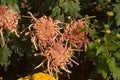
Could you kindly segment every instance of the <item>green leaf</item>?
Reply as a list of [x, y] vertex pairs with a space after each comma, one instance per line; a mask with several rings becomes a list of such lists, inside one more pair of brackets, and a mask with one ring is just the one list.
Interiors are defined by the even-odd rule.
[[0, 63], [3, 67], [4, 65], [5, 70], [7, 68], [10, 63], [9, 58], [11, 56], [11, 52], [7, 46], [3, 46], [5, 47], [0, 48]]
[[115, 58], [113, 57], [108, 57], [107, 59], [107, 63], [111, 72], [114, 72], [116, 70], [117, 66], [116, 65]]
[[120, 69], [119, 68], [115, 68], [117, 69], [112, 73], [114, 80], [120, 80]]
[[14, 5], [8, 5], [11, 9], [18, 13], [20, 13], [20, 10], [18, 5], [16, 4], [12, 4]]
[[76, 3], [72, 1], [70, 1], [70, 3], [74, 10], [75, 8], [76, 11], [80, 11], [80, 7], [79, 3]]
[[120, 52], [115, 52], [114, 55], [115, 58], [119, 61], [120, 61]]
[[20, 13], [19, 7], [17, 3], [18, 3], [18, 0], [1, 0], [1, 4], [6, 5], [15, 11], [19, 13]]
[[86, 53], [85, 57], [94, 59], [95, 57], [95, 52], [93, 48], [92, 50], [90, 50]]
[[118, 27], [120, 24], [120, 4], [115, 4], [114, 7], [114, 9], [113, 9], [116, 14], [115, 16], [116, 24]]
[[117, 49], [117, 45], [116, 45], [112, 43], [111, 42], [112, 46], [111, 44], [108, 48], [109, 51], [116, 51]]
[[63, 2], [65, 3], [61, 4], [62, 9], [63, 7], [64, 13], [68, 13], [68, 9], [69, 7], [67, 2]]
[[18, 3], [18, 0], [6, 0], [6, 2], [8, 5], [12, 5]]
[[59, 6], [55, 6], [57, 7], [54, 7], [52, 11], [52, 15], [51, 15], [53, 18], [58, 15], [60, 14], [61, 10]]
[[6, 5], [11, 5], [11, 6], [18, 3], [18, 0], [1, 0], [1, 4]]
[[73, 0], [78, 4], [80, 4], [80, 1], [78, 0]]
[[80, 10], [80, 6], [76, 3], [73, 1], [69, 1], [68, 4], [68, 11], [69, 15], [73, 17], [73, 18], [77, 18], [80, 17], [79, 13], [78, 13]]
[[96, 56], [98, 56], [100, 54], [105, 52], [105, 49], [103, 45], [102, 45], [98, 47], [96, 47], [97, 53], [96, 51]]
[[99, 38], [98, 35], [97, 31], [95, 30], [97, 29], [92, 29], [91, 28], [90, 33], [89, 35], [94, 39], [95, 38]]
[[90, 42], [88, 45], [89, 49], [91, 49], [95, 48], [95, 43], [94, 42]]
[[60, 21], [64, 21], [64, 14], [60, 14], [62, 15], [58, 15], [57, 14], [56, 19], [62, 20]]
[[73, 3], [71, 0], [71, 7], [72, 7], [74, 11], [73, 12], [74, 15], [72, 15], [76, 18], [80, 17], [79, 13], [78, 12], [80, 11], [80, 7], [78, 3]]
[[104, 70], [99, 70], [98, 68], [98, 72], [101, 73], [101, 74], [104, 79], [106, 79], [107, 75], [107, 72], [103, 69]]
[[105, 80], [107, 77], [108, 72], [109, 74], [109, 69], [107, 63], [106, 64], [106, 59], [101, 57], [100, 57], [98, 62], [97, 63], [97, 69], [98, 73], [100, 73], [103, 77]]
[[62, 7], [62, 3], [63, 5], [65, 1], [63, 0], [58, 0], [60, 7]]
[[6, 5], [6, 0], [1, 0], [1, 4], [3, 5]]

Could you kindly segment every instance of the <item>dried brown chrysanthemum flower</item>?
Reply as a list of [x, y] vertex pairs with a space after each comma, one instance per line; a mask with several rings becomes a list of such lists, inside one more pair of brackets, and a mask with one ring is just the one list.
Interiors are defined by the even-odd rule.
[[11, 9], [5, 6], [1, 6], [0, 4], [0, 28], [6, 29], [12, 32], [15, 31], [18, 24], [18, 14]]
[[[47, 71], [51, 74], [55, 71], [57, 74], [62, 72], [60, 72], [61, 69], [67, 72], [67, 73], [71, 73], [71, 72], [67, 67], [67, 65], [73, 66], [72, 63], [72, 62], [78, 65], [80, 65], [72, 59], [73, 55], [74, 54], [72, 54], [74, 50], [80, 51], [79, 49], [83, 44], [86, 47], [88, 43], [87, 34], [89, 33], [85, 31], [82, 31], [82, 29], [85, 30], [87, 29], [87, 20], [85, 19], [86, 18], [75, 21], [71, 21], [71, 23], [65, 23], [61, 22], [58, 20], [54, 20], [45, 16], [40, 17], [42, 18], [37, 19], [31, 14], [33, 13], [28, 12], [35, 21], [35, 23], [31, 24], [29, 28], [31, 30], [30, 34], [31, 36], [31, 40], [35, 48], [38, 49], [38, 47], [40, 52], [35, 54], [34, 56], [45, 56], [46, 58], [39, 65], [35, 67], [35, 69], [38, 68], [43, 65], [47, 60]], [[61, 23], [66, 25], [66, 27], [65, 28], [61, 28], [56, 24]], [[61, 31], [60, 33], [60, 29], [62, 29]], [[74, 47], [74, 49], [70, 49]], [[32, 30], [31, 28], [32, 26]], [[68, 44], [69, 43], [71, 44]]]
[[59, 21], [52, 20], [52, 19], [45, 16], [42, 17], [37, 20], [36, 21], [34, 25], [33, 23], [33, 28], [32, 33], [33, 37], [32, 35], [32, 41], [34, 44], [34, 46], [42, 45], [42, 46], [46, 47], [46, 46], [51, 44], [58, 36], [60, 33], [59, 29], [60, 29], [58, 25], [57, 24]]
[[[67, 69], [67, 65], [68, 65], [72, 66], [72, 62], [76, 63], [78, 66], [79, 64], [70, 58], [72, 58], [71, 50], [73, 49], [68, 48], [66, 43], [66, 45], [65, 45], [61, 42], [54, 42], [51, 47], [47, 48], [44, 53], [40, 54], [36, 54], [36, 55], [40, 55], [45, 56], [47, 61], [48, 61], [47, 64], [47, 70], [51, 75], [54, 70], [56, 73], [61, 73], [59, 69], [59, 68], [67, 72], [67, 73], [71, 73], [71, 71]], [[40, 65], [35, 68], [37, 68], [41, 66], [41, 64], [43, 64], [42, 62]]]
[[87, 34], [89, 32], [83, 31], [88, 29], [85, 27], [87, 26], [87, 22], [85, 18], [83, 19], [82, 19], [75, 21], [71, 21], [71, 23], [68, 23], [65, 28], [64, 31], [63, 36], [63, 40], [69, 40], [70, 44], [76, 48], [80, 48], [82, 45], [86, 45], [84, 46], [86, 47], [88, 43]]
[[16, 30], [18, 23], [18, 14], [11, 9], [5, 6], [1, 6], [0, 4], [0, 32], [2, 39], [2, 48], [5, 44], [5, 43], [2, 31], [4, 29], [9, 30], [11, 32], [15, 32], [15, 33], [19, 38], [19, 36], [16, 31]]

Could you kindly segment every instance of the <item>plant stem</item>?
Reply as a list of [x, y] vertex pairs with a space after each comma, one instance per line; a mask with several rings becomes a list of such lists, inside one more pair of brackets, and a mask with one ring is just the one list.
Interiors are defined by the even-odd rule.
[[110, 22], [110, 15], [108, 18], [108, 25]]
[[104, 37], [105, 45], [106, 53], [106, 57], [110, 56], [109, 55], [108, 44], [108, 34], [106, 33]]
[[[108, 38], [109, 34], [107, 33], [105, 33], [104, 37], [105, 45], [106, 53], [106, 57], [110, 56], [109, 55], [108, 44]], [[110, 23], [109, 25], [110, 21], [110, 15], [108, 18], [108, 24], [110, 27]]]
[[0, 33], [2, 41], [2, 47], [6, 46], [5, 45], [5, 42], [2, 30], [4, 29], [2, 27], [0, 30]]

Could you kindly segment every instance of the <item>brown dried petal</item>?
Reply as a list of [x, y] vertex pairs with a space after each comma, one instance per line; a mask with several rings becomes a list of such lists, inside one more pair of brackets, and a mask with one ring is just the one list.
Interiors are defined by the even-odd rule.
[[83, 19], [76, 21], [72, 21], [69, 25], [68, 23], [65, 29], [64, 28], [64, 32], [63, 36], [64, 40], [69, 40], [70, 41], [70, 45], [71, 44], [76, 48], [80, 48], [84, 43], [85, 47], [88, 43], [87, 34], [87, 32], [82, 31], [81, 28], [86, 29], [87, 22], [85, 21], [87, 20], [81, 20]]
[[4, 6], [1, 6], [0, 4], [0, 26], [4, 29], [10, 30], [11, 32], [16, 30], [16, 28], [18, 24], [18, 14], [9, 8]]
[[[57, 72], [59, 72], [57, 69], [60, 68], [64, 66], [65, 68], [67, 65], [71, 65], [71, 59], [72, 55], [70, 54], [68, 49], [66, 45], [64, 48], [63, 43], [59, 42], [55, 42], [52, 46], [47, 49], [46, 49], [45, 53], [42, 54], [44, 57], [45, 55], [49, 63], [48, 68], [48, 71], [51, 71], [49, 69], [54, 70]], [[57, 68], [56, 70], [56, 66]]]
[[59, 26], [57, 26], [56, 22], [51, 19], [52, 18], [46, 18], [48, 17], [44, 16], [40, 18], [36, 21], [36, 22], [33, 27], [34, 31], [33, 29], [34, 33], [34, 37], [35, 35], [36, 37], [37, 38], [39, 43], [43, 45], [44, 47], [51, 42], [54, 41], [57, 36], [58, 36], [59, 32]]

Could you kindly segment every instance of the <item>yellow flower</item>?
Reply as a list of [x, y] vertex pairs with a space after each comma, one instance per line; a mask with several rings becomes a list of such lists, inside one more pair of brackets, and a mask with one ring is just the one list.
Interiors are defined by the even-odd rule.
[[16, 80], [58, 80], [58, 78], [56, 79], [51, 75], [39, 72], [40, 73], [36, 73], [31, 76], [30, 75], [26, 76], [24, 78], [20, 78]]
[[25, 75], [24, 80], [30, 80], [31, 78], [31, 76], [29, 75], [27, 76], [26, 77]]
[[27, 76], [25, 76], [24, 78], [20, 78], [16, 80], [30, 80], [31, 78], [31, 76], [29, 75]]
[[20, 79], [16, 79], [19, 80], [24, 80], [24, 78], [18, 78]]
[[0, 80], [3, 80], [3, 77], [0, 77]]
[[33, 74], [32, 78], [34, 79], [32, 80], [54, 80], [56, 79], [52, 76], [48, 74], [43, 73], [39, 72], [41, 73], [37, 73]]

